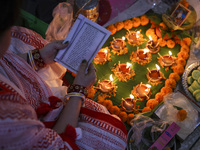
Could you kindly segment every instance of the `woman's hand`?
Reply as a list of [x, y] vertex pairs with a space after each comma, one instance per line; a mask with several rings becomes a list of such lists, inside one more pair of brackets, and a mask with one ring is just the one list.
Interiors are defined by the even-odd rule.
[[64, 44], [63, 45], [63, 40], [56, 40], [58, 41], [54, 41], [48, 44], [41, 49], [40, 50], [40, 54], [42, 58], [43, 59], [45, 64], [50, 64], [54, 62], [54, 59], [58, 51], [58, 50], [66, 48], [68, 45], [68, 43]]
[[83, 60], [79, 68], [79, 70], [74, 80], [73, 84], [76, 84], [81, 85], [87, 88], [87, 89], [91, 87], [96, 81], [96, 70], [93, 64], [91, 63], [88, 68], [87, 73], [86, 71], [88, 64], [86, 60]]

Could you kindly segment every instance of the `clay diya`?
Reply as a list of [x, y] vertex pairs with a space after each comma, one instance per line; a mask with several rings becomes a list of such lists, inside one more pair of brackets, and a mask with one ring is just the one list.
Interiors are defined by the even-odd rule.
[[126, 46], [125, 38], [123, 35], [122, 39], [118, 38], [116, 40], [113, 36], [113, 41], [111, 42], [112, 52], [115, 54], [120, 55], [124, 54], [128, 52], [128, 50]]
[[127, 39], [129, 44], [134, 45], [132, 46], [141, 45], [142, 44], [144, 40], [143, 37], [143, 36], [140, 32], [140, 31], [135, 32], [137, 31], [130, 31], [128, 30], [127, 34], [125, 36]]
[[156, 63], [156, 69], [149, 70], [149, 68], [147, 68], [148, 72], [147, 74], [147, 78], [150, 83], [154, 85], [155, 84], [156, 85], [160, 83], [161, 83], [161, 79], [165, 79], [165, 78], [161, 71], [160, 72], [160, 68]]
[[135, 74], [134, 70], [131, 69], [132, 64], [131, 64], [127, 62], [126, 64], [124, 63], [121, 64], [119, 60], [119, 62], [118, 65], [114, 66], [112, 69], [113, 73], [114, 71], [115, 76], [117, 76], [120, 82], [121, 81], [126, 81], [131, 79]]
[[106, 93], [110, 92], [115, 88], [116, 88], [115, 84], [113, 83], [113, 79], [111, 74], [110, 76], [110, 80], [106, 80], [100, 81], [101, 80], [98, 81], [96, 89], [100, 89], [102, 92]]
[[134, 111], [138, 111], [136, 110], [140, 107], [137, 105], [136, 104], [136, 100], [135, 100], [133, 95], [131, 94], [130, 93], [130, 97], [124, 99], [122, 98], [121, 104], [121, 108], [128, 113], [130, 113]]
[[[176, 61], [176, 57], [174, 57], [173, 58], [172, 53], [173, 52], [169, 51], [169, 55], [167, 55], [161, 56], [158, 52], [159, 58], [158, 57], [159, 60], [158, 61], [164, 69], [164, 67], [168, 67], [169, 67], [173, 65]], [[170, 68], [166, 69], [168, 70]]]
[[149, 38], [150, 40], [147, 42], [146, 47], [147, 48], [149, 49], [151, 53], [157, 53], [160, 49], [159, 43], [157, 41], [153, 41], [150, 35]]
[[106, 48], [104, 48], [100, 49], [100, 50], [94, 58], [94, 63], [97, 64], [106, 64], [104, 63], [111, 60], [110, 56], [111, 56], [110, 51], [107, 46]]
[[150, 90], [151, 86], [152, 85], [146, 84], [146, 85], [141, 83], [137, 85], [136, 85], [131, 92], [131, 94], [135, 95], [141, 100], [145, 99], [146, 97], [147, 101], [150, 97], [151, 95], [152, 94]]
[[137, 62], [137, 63], [142, 65], [150, 62], [152, 57], [152, 56], [148, 49], [144, 48], [146, 49], [139, 49], [135, 52], [132, 52], [131, 57], [130, 55], [130, 60], [135, 61], [133, 62]]

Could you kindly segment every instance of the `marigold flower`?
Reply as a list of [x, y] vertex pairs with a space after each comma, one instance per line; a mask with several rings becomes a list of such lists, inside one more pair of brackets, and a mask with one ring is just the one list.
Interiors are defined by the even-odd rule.
[[169, 28], [164, 24], [166, 23], [162, 22], [158, 25], [161, 26], [163, 30], [167, 30]]
[[108, 30], [112, 33], [110, 34], [113, 35], [115, 34], [117, 30], [113, 24], [112, 24], [108, 26], [107, 29]]
[[92, 85], [88, 90], [88, 98], [92, 99], [94, 96], [97, 90], [95, 88], [94, 89]]
[[189, 46], [186, 45], [182, 45], [180, 51], [183, 52], [181, 51], [186, 52], [188, 53], [190, 49], [189, 50]]
[[151, 111], [151, 108], [149, 107], [145, 107], [142, 109], [142, 113], [143, 112]]
[[165, 95], [169, 93], [172, 93], [173, 92], [172, 88], [165, 86], [161, 88], [161, 92], [164, 96]]
[[113, 105], [112, 101], [110, 100], [104, 100], [102, 105], [103, 105], [108, 109], [110, 109]]
[[149, 22], [149, 17], [148, 19], [146, 15], [142, 15], [140, 18], [141, 24], [143, 26], [147, 25]]
[[154, 99], [149, 99], [146, 104], [146, 107], [151, 107], [149, 108], [154, 109], [159, 103], [160, 102]]
[[129, 28], [130, 30], [133, 26], [133, 25], [131, 20], [127, 20], [125, 21], [124, 22], [124, 28], [128, 30]]
[[187, 114], [186, 110], [182, 109], [178, 111], [177, 115], [177, 119], [178, 121], [182, 121], [186, 119], [187, 118]]
[[117, 106], [112, 106], [112, 108], [111, 106], [109, 110], [111, 114], [119, 115], [120, 111], [120, 108]]
[[167, 41], [167, 47], [172, 49], [173, 47], [174, 49], [175, 43], [173, 40], [170, 39], [168, 40]]
[[178, 58], [176, 61], [176, 63], [181, 65], [184, 66], [186, 65], [186, 60], [182, 58]]
[[140, 26], [141, 22], [139, 17], [133, 17], [132, 19], [132, 23], [133, 27], [137, 27]]
[[156, 100], [160, 103], [162, 101], [163, 101], [164, 94], [160, 92], [155, 95], [155, 100]]
[[189, 55], [188, 52], [182, 51], [181, 51], [177, 54], [178, 58], [179, 60], [179, 58], [188, 59]]
[[122, 111], [119, 113], [119, 117], [123, 120], [121, 121], [126, 122], [127, 120], [127, 116], [128, 116], [126, 112]]
[[180, 79], [180, 75], [177, 73], [174, 72], [169, 75], [169, 79], [174, 79], [177, 83]]
[[184, 66], [183, 66], [179, 64], [175, 66], [172, 67], [174, 68], [172, 68], [174, 73], [176, 73], [180, 75], [185, 71]]
[[166, 46], [167, 42], [167, 41], [161, 38], [159, 38], [158, 41], [159, 45], [162, 47]]
[[115, 23], [115, 26], [117, 30], [118, 31], [124, 28], [124, 24], [121, 20], [120, 22]]
[[176, 81], [173, 79], [169, 79], [165, 80], [165, 86], [167, 86], [173, 89], [176, 87]]
[[128, 114], [127, 119], [127, 123], [130, 124], [130, 122], [133, 118], [134, 116], [133, 112], [132, 114]]

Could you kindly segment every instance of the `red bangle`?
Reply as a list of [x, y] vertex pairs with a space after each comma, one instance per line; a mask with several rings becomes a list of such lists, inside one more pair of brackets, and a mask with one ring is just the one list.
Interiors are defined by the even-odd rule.
[[33, 50], [31, 51], [32, 53], [33, 59], [36, 66], [37, 71], [38, 70], [45, 67], [46, 65], [44, 62], [44, 61], [41, 57], [40, 53], [38, 49]]
[[87, 91], [86, 87], [76, 84], [73, 84], [69, 86], [67, 92], [70, 93], [75, 93], [73, 92], [78, 93], [80, 93], [84, 95], [86, 98], [88, 94], [88, 89]]

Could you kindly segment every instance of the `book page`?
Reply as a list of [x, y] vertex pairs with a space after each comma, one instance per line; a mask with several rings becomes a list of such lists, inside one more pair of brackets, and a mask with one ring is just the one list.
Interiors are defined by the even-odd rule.
[[79, 69], [80, 63], [81, 65], [82, 60], [87, 59], [89, 65], [107, 39], [110, 35], [111, 34], [108, 30], [92, 21], [80, 14], [73, 26], [64, 42], [69, 40], [69, 44], [67, 48], [59, 51], [55, 59], [55, 61], [56, 61], [61, 64], [72, 72], [77, 73]]

